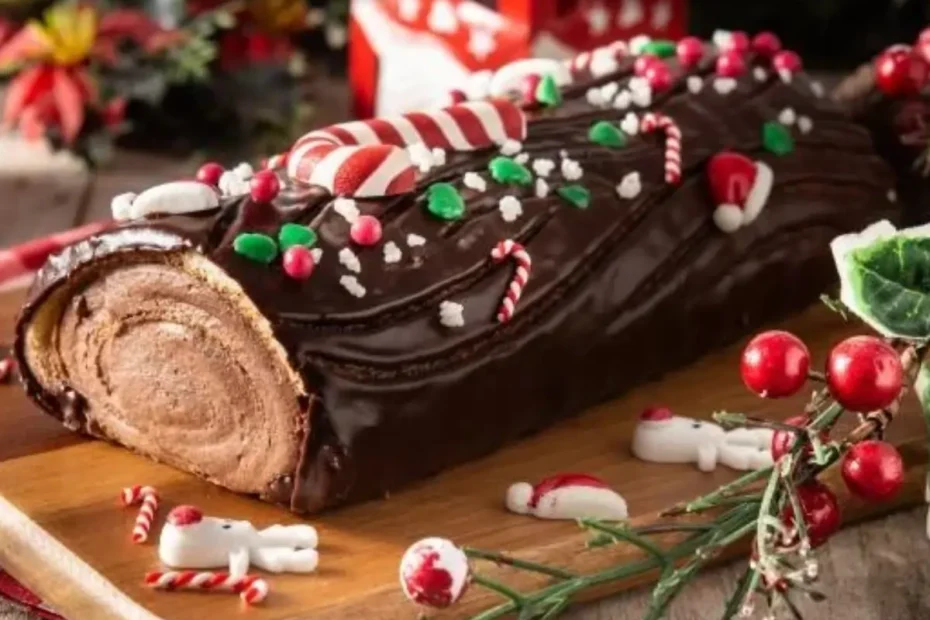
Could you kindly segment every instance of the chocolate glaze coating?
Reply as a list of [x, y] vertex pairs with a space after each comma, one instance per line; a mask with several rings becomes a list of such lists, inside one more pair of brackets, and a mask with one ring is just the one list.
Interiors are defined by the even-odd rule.
[[[383, 242], [394, 241], [404, 253], [399, 263], [384, 263], [381, 245], [357, 251], [366, 295], [356, 299], [338, 283], [347, 272], [336, 256], [348, 243], [348, 225], [319, 190], [289, 187], [273, 208], [243, 199], [226, 201], [219, 210], [196, 216], [176, 216], [131, 222], [66, 250], [42, 268], [19, 320], [17, 348], [28, 393], [51, 414], [66, 418], [63, 396], [44, 387], [25, 363], [25, 335], [36, 311], [60, 285], [140, 252], [172, 253], [201, 252], [238, 283], [269, 322], [312, 397], [303, 401], [303, 432], [279, 437], [301, 445], [294, 475], [264, 481], [263, 496], [302, 513], [378, 496], [447, 467], [470, 460], [692, 360], [762, 324], [805, 307], [835, 279], [827, 243], [836, 235], [897, 214], [886, 196], [895, 179], [874, 151], [868, 132], [847, 119], [829, 100], [816, 98], [804, 74], [786, 83], [771, 73], [764, 82], [744, 75], [732, 93], [716, 92], [711, 57], [693, 73], [705, 81], [699, 94], [690, 93], [679, 68], [673, 90], [655, 98], [653, 107], [676, 120], [683, 133], [683, 181], [676, 187], [663, 181], [663, 135], [635, 136], [623, 150], [590, 144], [586, 131], [595, 120], [621, 121], [627, 111], [594, 108], [584, 100], [590, 85], [629, 80], [632, 59], [617, 72], [567, 89], [563, 105], [551, 111], [533, 110], [524, 152], [559, 163], [562, 148], [585, 169], [581, 183], [591, 190], [591, 208], [578, 210], [555, 195], [536, 199], [532, 189], [498, 185], [489, 179], [487, 192], [478, 193], [461, 186], [465, 171], [485, 171], [496, 150], [450, 155], [448, 164], [428, 172], [413, 196], [357, 202], [362, 212], [377, 215], [384, 225]], [[769, 163], [776, 179], [765, 210], [754, 223], [728, 236], [715, 227], [703, 170], [708, 158], [726, 148]], [[239, 232], [274, 232], [284, 221], [305, 223], [318, 231], [323, 257], [312, 277], [302, 283], [288, 278], [278, 264], [265, 266], [236, 255], [231, 244]], [[493, 264], [488, 253], [504, 237], [524, 243], [533, 260], [533, 271], [512, 321], [500, 325], [493, 317], [514, 271], [512, 263]], [[778, 158], [762, 149], [760, 128], [787, 107], [814, 121], [809, 135], [793, 129], [796, 151]], [[454, 223], [437, 220], [425, 209], [425, 188], [437, 180], [455, 183], [466, 199], [467, 217]], [[453, 329], [439, 324], [438, 307], [444, 299], [464, 305], [465, 326]], [[637, 171], [643, 188], [634, 200], [619, 198], [614, 188], [627, 173]], [[524, 214], [511, 224], [504, 221], [496, 206], [507, 194], [520, 198]], [[427, 239], [422, 247], [407, 247], [406, 238], [411, 232]], [[548, 179], [553, 188], [564, 182], [557, 166]], [[107, 436], [84, 422], [81, 430]]]

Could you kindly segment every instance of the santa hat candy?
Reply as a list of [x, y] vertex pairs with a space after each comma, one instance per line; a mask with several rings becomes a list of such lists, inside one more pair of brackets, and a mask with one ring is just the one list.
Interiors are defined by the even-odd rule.
[[707, 164], [707, 175], [711, 193], [715, 204], [713, 218], [716, 225], [724, 232], [731, 233], [755, 220], [761, 212], [767, 202], [773, 183], [773, 172], [768, 165], [760, 161], [753, 161], [739, 153], [724, 151], [713, 156]]
[[518, 514], [528, 514], [545, 519], [576, 519], [584, 517], [614, 520], [627, 519], [628, 513], [625, 500], [602, 480], [588, 474], [567, 473], [552, 476], [544, 479], [535, 485], [522, 482], [511, 485], [507, 492], [505, 501], [509, 510]]
[[170, 511], [167, 518], [167, 522], [172, 525], [180, 527], [192, 525], [202, 522], [203, 514], [197, 507], [186, 505], [176, 507]]

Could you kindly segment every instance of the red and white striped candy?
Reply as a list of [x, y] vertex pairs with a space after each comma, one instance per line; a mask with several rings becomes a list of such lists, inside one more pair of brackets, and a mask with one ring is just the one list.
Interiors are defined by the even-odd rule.
[[420, 142], [430, 149], [436, 148], [469, 151], [500, 144], [507, 140], [524, 140], [526, 133], [526, 117], [515, 103], [505, 100], [489, 100], [468, 102], [428, 112], [415, 112], [396, 117], [344, 123], [308, 133], [297, 141], [287, 156], [287, 169], [289, 177], [303, 183], [320, 186], [337, 196], [374, 197], [404, 194], [414, 190], [416, 179], [416, 169], [404, 147]]
[[288, 154], [286, 153], [269, 156], [268, 158], [261, 161], [260, 165], [263, 169], [274, 170], [282, 169], [286, 167]]
[[35, 239], [7, 249], [0, 250], [0, 283], [5, 283], [33, 273], [41, 267], [51, 255], [61, 251], [66, 247], [104, 230], [113, 224], [110, 220], [92, 223], [41, 238]]
[[132, 539], [134, 543], [140, 544], [146, 541], [159, 503], [159, 498], [156, 490], [152, 486], [135, 486], [122, 489], [121, 496], [122, 503], [127, 507], [142, 502], [132, 532]]
[[671, 118], [659, 113], [647, 113], [642, 117], [640, 129], [644, 134], [661, 129], [665, 132], [665, 181], [670, 184], [678, 184], [681, 179], [681, 149], [682, 135], [679, 127]]
[[620, 41], [616, 41], [608, 45], [587, 52], [583, 52], [565, 62], [574, 80], [590, 77], [599, 77], [618, 69], [620, 60], [629, 54], [627, 43]]
[[216, 592], [239, 593], [241, 599], [248, 604], [258, 604], [264, 601], [268, 594], [269, 588], [267, 582], [253, 575], [247, 575], [235, 577], [226, 572], [199, 571], [154, 571], [146, 574], [144, 580], [145, 584], [152, 588], [170, 591], [181, 590], [193, 590], [209, 592]]
[[514, 275], [502, 300], [497, 315], [497, 321], [503, 323], [509, 321], [513, 315], [517, 304], [528, 281], [532, 264], [531, 258], [522, 245], [512, 240], [508, 239], [499, 242], [491, 252], [492, 259], [496, 262], [502, 261], [509, 257], [513, 258], [517, 265]]

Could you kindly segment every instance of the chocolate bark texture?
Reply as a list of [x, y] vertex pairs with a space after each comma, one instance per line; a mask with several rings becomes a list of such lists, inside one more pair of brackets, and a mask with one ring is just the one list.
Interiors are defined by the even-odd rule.
[[[716, 52], [708, 46], [702, 61], [687, 70], [666, 58], [672, 86], [647, 93], [629, 55], [608, 73], [578, 74], [557, 100], [527, 104], [528, 132], [521, 145], [507, 145], [514, 179], [530, 174], [532, 183], [497, 182], [488, 169], [499, 147], [445, 153], [444, 161], [418, 174], [414, 192], [381, 199], [334, 200], [326, 191], [281, 178], [283, 189], [272, 205], [245, 197], [221, 199], [219, 207], [194, 215], [152, 216], [128, 222], [54, 256], [39, 274], [18, 323], [16, 349], [26, 388], [38, 404], [76, 431], [106, 439], [233, 489], [306, 513], [384, 495], [444, 469], [466, 462], [657, 377], [774, 320], [806, 307], [834, 283], [828, 244], [834, 236], [898, 214], [888, 196], [896, 181], [863, 126], [853, 122], [801, 71], [780, 75], [767, 59], [747, 54], [747, 71], [736, 77], [716, 75]], [[299, 223], [316, 232], [316, 267], [306, 280], [289, 277], [277, 256], [266, 262], [242, 255], [242, 233], [263, 233], [275, 239], [286, 223]], [[741, 183], [755, 177], [747, 204], [763, 207], [758, 217], [728, 235], [714, 222], [721, 192], [746, 197]], [[503, 239], [520, 243], [533, 263], [509, 321], [497, 318], [521, 260], [492, 258], [491, 252]], [[670, 131], [640, 131], [642, 116], [651, 108], [681, 129], [681, 180], [669, 183]], [[708, 181], [708, 161], [723, 151], [738, 153], [756, 174]], [[384, 233], [376, 245], [360, 246], [350, 239], [352, 208], [379, 219]], [[464, 213], [455, 215], [455, 194], [463, 199]]]

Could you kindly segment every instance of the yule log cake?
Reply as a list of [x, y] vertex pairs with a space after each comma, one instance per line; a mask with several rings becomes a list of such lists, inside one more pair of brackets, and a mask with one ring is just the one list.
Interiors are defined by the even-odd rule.
[[832, 280], [828, 243], [836, 235], [897, 214], [891, 197], [894, 177], [874, 151], [867, 130], [847, 120], [770, 33], [752, 39], [736, 34], [710, 45], [692, 39], [613, 45], [567, 63], [533, 60], [505, 67], [481, 84], [483, 98], [398, 118], [349, 123], [311, 132], [259, 172], [206, 165], [194, 181], [179, 181], [113, 200], [119, 226], [67, 249], [42, 268], [18, 322], [17, 352], [28, 394], [71, 429], [114, 442], [227, 487], [306, 512], [382, 495], [444, 468], [472, 459], [682, 364], [760, 324], [807, 306]]

